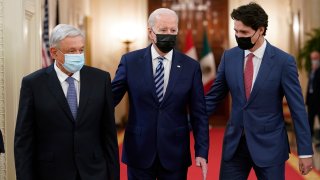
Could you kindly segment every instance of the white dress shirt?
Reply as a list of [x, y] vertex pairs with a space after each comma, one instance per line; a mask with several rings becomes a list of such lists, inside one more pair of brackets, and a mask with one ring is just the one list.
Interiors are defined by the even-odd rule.
[[[165, 59], [163, 60], [164, 72], [164, 87], [163, 94], [165, 95], [166, 90], [168, 83], [170, 75], [170, 71], [172, 63], [173, 50], [170, 50], [164, 57]], [[154, 77], [156, 72], [156, 67], [157, 67], [159, 62], [158, 57], [160, 56], [152, 44], [151, 49], [152, 62], [153, 72]]]
[[[254, 71], [253, 72], [253, 76], [251, 89], [252, 91], [253, 86], [257, 76], [262, 60], [266, 47], [267, 44], [265, 38], [264, 41], [261, 47], [260, 47], [253, 52], [249, 51], [250, 50], [245, 50], [244, 54], [245, 56], [245, 64], [246, 64], [248, 58], [247, 56], [251, 53], [255, 54], [254, 55], [253, 60], [253, 67]], [[245, 65], [243, 66], [245, 67]]]
[[[68, 82], [66, 80], [69, 76], [60, 70], [57, 66], [55, 60], [54, 67], [54, 68], [56, 72], [58, 78], [60, 82], [62, 88], [66, 98], [67, 95], [67, 90], [69, 86]], [[78, 70], [77, 72], [72, 75], [71, 77], [72, 77], [76, 80], [74, 80], [76, 92], [77, 94], [77, 103], [79, 107], [79, 102], [80, 86], [80, 74]]]

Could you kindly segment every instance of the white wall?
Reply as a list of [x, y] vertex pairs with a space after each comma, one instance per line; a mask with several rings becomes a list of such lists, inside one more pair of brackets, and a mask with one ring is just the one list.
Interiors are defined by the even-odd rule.
[[[130, 50], [136, 50], [147, 46], [147, 0], [116, 0], [118, 1], [110, 0], [91, 0], [91, 15], [90, 17], [92, 26], [91, 43], [92, 66], [94, 66], [105, 70], [109, 72], [113, 78], [121, 57], [121, 55], [125, 53], [125, 47], [123, 40], [125, 37], [134, 36], [133, 42], [130, 47]], [[116, 121], [119, 122], [122, 117], [126, 114], [127, 108], [127, 98], [124, 98], [122, 102], [116, 107]]]
[[[4, 78], [4, 57], [3, 53], [4, 49], [3, 40], [4, 34], [2, 30], [3, 30], [4, 26], [3, 19], [0, 19], [0, 44], [0, 128], [4, 137], [4, 141], [6, 139], [5, 132], [6, 134], [5, 124], [6, 126], [5, 119], [5, 103]], [[0, 179], [4, 179], [6, 176], [6, 158], [5, 154], [1, 154], [0, 157]], [[3, 13], [4, 4], [3, 0], [0, 0], [0, 17], [3, 17], [4, 11]]]
[[0, 101], [1, 116], [0, 118], [1, 126], [5, 125], [3, 131], [6, 151], [5, 156], [1, 155], [1, 163], [0, 180], [14, 180], [15, 178], [14, 160], [13, 151], [13, 141], [15, 124], [18, 104], [20, 85], [22, 77], [41, 67], [40, 50], [40, 28], [41, 24], [40, 20], [41, 10], [41, 0], [0, 0], [0, 14], [0, 26], [1, 30], [0, 33], [1, 40], [0, 51], [0, 61], [2, 65], [0, 67], [0, 92], [1, 96]]

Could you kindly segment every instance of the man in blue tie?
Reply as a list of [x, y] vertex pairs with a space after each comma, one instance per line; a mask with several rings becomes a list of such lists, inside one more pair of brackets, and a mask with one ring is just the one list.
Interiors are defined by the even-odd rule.
[[128, 92], [129, 98], [129, 116], [124, 139], [122, 161], [127, 164], [128, 179], [131, 180], [141, 179], [152, 180], [158, 179], [183, 180], [187, 178], [187, 174], [188, 168], [191, 164], [190, 145], [190, 136], [188, 122], [188, 114], [189, 114], [195, 140], [195, 155], [196, 165], [202, 168], [203, 177], [205, 180], [207, 169], [207, 161], [209, 144], [208, 139], [208, 119], [206, 114], [201, 72], [199, 63], [174, 49], [176, 38], [178, 31], [178, 18], [176, 13], [169, 9], [161, 8], [152, 12], [149, 17], [148, 24], [148, 33], [152, 44], [146, 48], [125, 54], [122, 57], [112, 84], [115, 105], [118, 104], [126, 92]]
[[231, 116], [227, 124], [224, 137], [220, 175], [220, 180], [229, 180], [233, 179], [246, 180], [252, 168], [253, 168], [258, 179], [279, 180], [285, 180], [285, 162], [289, 157], [290, 152], [283, 114], [282, 102], [285, 96], [289, 106], [297, 140], [297, 147], [299, 158], [299, 167], [301, 174], [305, 175], [309, 173], [312, 168], [312, 156], [313, 152], [309, 127], [307, 119], [307, 115], [298, 78], [298, 74], [294, 58], [288, 54], [270, 44], [264, 37], [266, 33], [268, 25], [268, 16], [261, 6], [255, 3], [250, 3], [233, 10], [231, 16], [234, 21], [234, 26], [235, 36], [238, 46], [224, 52], [218, 70], [216, 79], [214, 83], [206, 97], [206, 105], [208, 113], [212, 113], [216, 109], [217, 105], [227, 94], [231, 93], [232, 103]]
[[84, 35], [80, 30], [70, 25], [60, 24], [53, 29], [50, 39], [50, 51], [52, 58], [56, 60], [51, 66], [37, 71], [23, 78], [21, 87], [18, 113], [15, 134], [14, 149], [16, 172], [17, 180], [119, 180], [119, 166], [117, 137], [114, 119], [114, 107], [112, 99], [110, 74], [104, 71], [84, 65]]

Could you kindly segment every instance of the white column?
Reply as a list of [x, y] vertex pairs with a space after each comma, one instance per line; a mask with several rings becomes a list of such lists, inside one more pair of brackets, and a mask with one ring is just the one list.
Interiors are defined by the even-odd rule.
[[41, 49], [40, 42], [41, 36], [40, 32], [41, 22], [41, 0], [0, 0], [0, 14], [0, 40], [2, 41], [0, 44], [0, 101], [0, 126], [3, 131], [6, 151], [5, 156], [0, 159], [1, 163], [0, 176], [0, 180], [15, 180], [14, 156], [13, 151], [14, 132], [17, 113], [20, 85], [22, 77], [40, 68], [41, 68]]
[[[3, 13], [4, 15], [3, 8], [4, 4], [3, 0], [0, 0], [0, 128], [3, 134], [4, 138], [4, 140], [6, 139], [5, 132], [5, 109], [4, 82], [4, 53], [3, 55], [4, 48], [3, 41], [4, 35], [3, 30], [4, 26], [3, 19]], [[0, 179], [6, 179], [6, 156], [3, 154], [1, 154], [0, 157]]]

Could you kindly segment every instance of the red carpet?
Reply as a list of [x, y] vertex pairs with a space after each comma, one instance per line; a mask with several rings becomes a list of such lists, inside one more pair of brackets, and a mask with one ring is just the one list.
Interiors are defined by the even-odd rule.
[[[224, 128], [214, 128], [210, 130], [210, 140], [209, 159], [208, 170], [207, 179], [210, 180], [218, 180], [219, 174], [220, 165], [222, 149], [222, 143], [224, 131]], [[194, 158], [192, 158], [193, 160], [193, 165], [189, 168], [188, 175], [188, 180], [200, 180], [202, 176], [201, 173], [201, 169], [195, 166], [194, 159]], [[295, 180], [303, 180], [303, 177], [288, 164], [286, 162], [286, 179]], [[121, 180], [126, 180], [127, 178], [127, 174], [126, 165], [122, 163], [121, 162], [120, 168], [121, 176]], [[192, 152], [192, 157], [194, 156], [193, 146], [194, 144], [192, 133], [191, 134], [191, 144], [190, 144]], [[254, 180], [256, 179], [255, 175], [253, 171], [251, 171], [251, 173], [248, 179], [250, 180]], [[121, 155], [122, 149], [122, 145], [119, 146], [120, 153]]]

